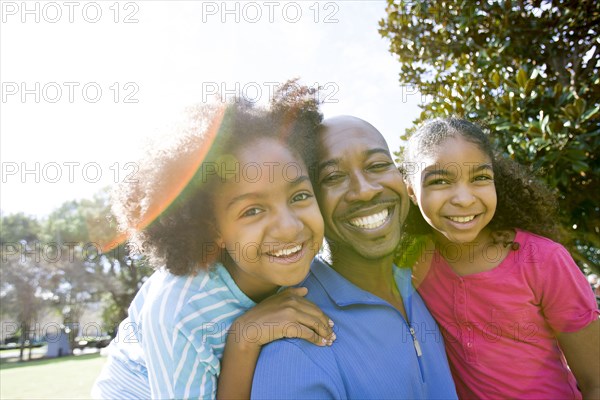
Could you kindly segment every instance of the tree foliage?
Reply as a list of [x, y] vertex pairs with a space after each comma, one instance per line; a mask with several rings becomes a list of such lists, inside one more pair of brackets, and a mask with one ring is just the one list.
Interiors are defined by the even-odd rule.
[[141, 260], [138, 249], [130, 249], [127, 243], [112, 243], [119, 236], [109, 208], [108, 195], [101, 193], [90, 199], [66, 202], [43, 220], [21, 214], [2, 215], [0, 227], [0, 253], [2, 257], [0, 291], [0, 298], [2, 302], [2, 312], [16, 319], [23, 335], [27, 335], [39, 316], [39, 310], [45, 307], [55, 309], [62, 317], [62, 324], [73, 327], [79, 323], [87, 304], [101, 301], [104, 306], [102, 325], [109, 331], [113, 331], [117, 324], [127, 316], [127, 308], [146, 277], [153, 271]]
[[[486, 126], [496, 144], [505, 154], [537, 172], [559, 194], [560, 221], [565, 243], [580, 266], [597, 271], [600, 267], [600, 81], [600, 2], [594, 0], [574, 1], [460, 1], [456, 0], [402, 1], [388, 0], [387, 17], [380, 21], [380, 34], [390, 40], [390, 51], [397, 56], [400, 63], [400, 82], [404, 85], [414, 85], [428, 100], [421, 105], [422, 112], [415, 125], [431, 117], [460, 116]], [[413, 130], [408, 130], [401, 138], [406, 139]]]
[[[19, 359], [23, 360], [25, 344], [32, 339], [30, 327], [34, 324], [48, 297], [47, 284], [51, 273], [41, 264], [41, 259], [35, 256], [36, 248], [41, 232], [41, 226], [35, 218], [19, 213], [3, 218], [0, 227], [0, 277], [0, 298], [2, 302], [0, 314], [14, 317], [20, 328], [20, 350]], [[31, 358], [31, 346], [29, 356]]]

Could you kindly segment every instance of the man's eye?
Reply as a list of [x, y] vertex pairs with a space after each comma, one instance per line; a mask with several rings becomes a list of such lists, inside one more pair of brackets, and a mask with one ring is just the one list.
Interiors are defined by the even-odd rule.
[[302, 201], [310, 198], [314, 197], [311, 193], [305, 192], [303, 192], [296, 195], [292, 198], [292, 202]]
[[326, 176], [321, 180], [321, 184], [334, 183], [343, 179], [343, 175], [341, 174], [331, 174]]
[[390, 162], [378, 162], [370, 165], [368, 168], [370, 170], [378, 171], [379, 170], [385, 170], [391, 166], [393, 164]]

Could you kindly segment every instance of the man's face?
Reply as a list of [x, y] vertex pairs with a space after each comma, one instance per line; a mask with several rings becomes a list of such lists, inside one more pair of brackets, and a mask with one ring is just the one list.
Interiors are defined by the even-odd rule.
[[375, 260], [392, 254], [399, 241], [402, 227], [408, 211], [408, 195], [402, 176], [395, 166], [384, 138], [377, 130], [362, 120], [351, 117], [338, 117], [324, 122], [325, 128], [319, 138], [319, 171], [316, 190], [319, 204], [325, 223], [325, 234], [332, 246], [332, 251], [351, 252], [364, 259]]

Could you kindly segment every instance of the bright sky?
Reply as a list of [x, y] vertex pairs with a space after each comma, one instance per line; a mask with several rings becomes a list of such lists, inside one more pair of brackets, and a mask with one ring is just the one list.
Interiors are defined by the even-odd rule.
[[355, 115], [369, 121], [383, 133], [393, 152], [400, 147], [399, 137], [418, 115], [421, 98], [413, 88], [400, 85], [398, 78], [400, 65], [388, 51], [388, 43], [378, 35], [378, 22], [385, 14], [385, 1], [226, 1], [110, 1], [2, 1], [0, 33], [0, 158], [2, 167], [0, 208], [4, 214], [18, 212], [43, 216], [70, 199], [88, 197], [134, 172], [134, 164], [146, 139], [163, 132], [185, 106], [205, 101], [218, 89], [230, 98], [236, 90], [260, 102], [266, 102], [273, 87], [292, 77], [300, 77], [303, 83], [323, 87], [325, 117], [343, 114]]

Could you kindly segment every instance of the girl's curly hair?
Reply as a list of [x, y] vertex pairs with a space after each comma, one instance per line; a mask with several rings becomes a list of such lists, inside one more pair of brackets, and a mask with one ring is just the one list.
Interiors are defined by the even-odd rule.
[[119, 223], [120, 228], [143, 254], [153, 267], [164, 267], [172, 273], [178, 275], [191, 275], [221, 259], [224, 255], [215, 243], [216, 234], [213, 207], [215, 184], [220, 180], [219, 171], [223, 155], [233, 154], [240, 148], [262, 138], [277, 139], [295, 151], [306, 165], [311, 165], [314, 154], [306, 149], [312, 148], [316, 130], [322, 119], [315, 90], [299, 85], [296, 80], [289, 80], [276, 91], [269, 108], [260, 108], [241, 98], [228, 105], [218, 104], [196, 106], [189, 109], [185, 124], [163, 141], [148, 149], [145, 156], [140, 162], [135, 182], [119, 185], [114, 192], [112, 209]]
[[[491, 159], [494, 173], [494, 181], [497, 197], [497, 204], [496, 211], [489, 225], [493, 232], [516, 228], [524, 230], [559, 241], [559, 232], [557, 228], [557, 199], [554, 193], [534, 176], [530, 169], [507, 158], [495, 151], [487, 135], [476, 125], [468, 121], [457, 118], [433, 119], [419, 127], [407, 143], [402, 169], [409, 181], [413, 184], [417, 184], [415, 174], [406, 174], [410, 169], [411, 164], [416, 165], [420, 156], [430, 153], [447, 138], [460, 136], [466, 140], [473, 143]], [[431, 232], [431, 226], [424, 220], [418, 207], [412, 204], [406, 221], [405, 232], [410, 235], [425, 234]]]

